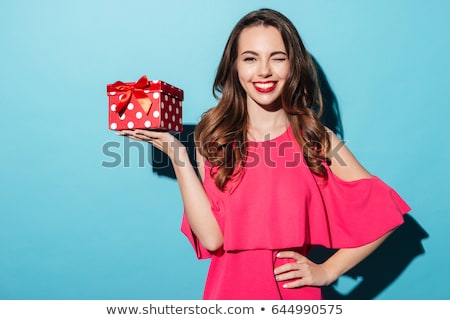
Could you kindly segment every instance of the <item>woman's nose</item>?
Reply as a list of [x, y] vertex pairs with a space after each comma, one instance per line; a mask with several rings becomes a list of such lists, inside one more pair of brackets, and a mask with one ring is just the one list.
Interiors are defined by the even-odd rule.
[[269, 62], [261, 62], [259, 68], [259, 76], [266, 78], [267, 77], [271, 76], [272, 74]]

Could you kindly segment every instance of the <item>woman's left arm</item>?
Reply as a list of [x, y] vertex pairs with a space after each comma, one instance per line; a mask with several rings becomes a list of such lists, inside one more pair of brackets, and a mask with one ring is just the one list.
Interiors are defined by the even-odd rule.
[[282, 251], [278, 253], [277, 258], [291, 258], [296, 260], [296, 262], [285, 264], [274, 269], [277, 281], [295, 280], [286, 284], [282, 287], [289, 288], [294, 288], [304, 286], [326, 286], [331, 284], [339, 278], [343, 274], [355, 266], [374, 251], [392, 232], [392, 230], [378, 239], [366, 245], [360, 247], [339, 249], [329, 258], [323, 264], [317, 264], [313, 262], [306, 257], [294, 251]]
[[[340, 249], [324, 262], [319, 265], [313, 262], [306, 257], [294, 251], [282, 251], [278, 254], [277, 258], [291, 258], [296, 260], [296, 262], [285, 264], [274, 269], [277, 281], [295, 280], [285, 284], [284, 287], [289, 288], [293, 288], [307, 285], [310, 286], [324, 286], [329, 285], [372, 253], [393, 231], [390, 231], [374, 241], [360, 247]], [[343, 180], [349, 181], [373, 177], [358, 161], [351, 152], [339, 138], [331, 131], [329, 131], [331, 146], [330, 151], [328, 155], [332, 162], [330, 168], [334, 174]]]

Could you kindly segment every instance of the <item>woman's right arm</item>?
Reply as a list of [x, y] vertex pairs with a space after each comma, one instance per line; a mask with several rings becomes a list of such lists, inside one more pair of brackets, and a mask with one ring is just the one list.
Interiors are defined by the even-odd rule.
[[[192, 230], [199, 240], [203, 247], [210, 251], [214, 251], [221, 247], [223, 243], [223, 236], [218, 223], [212, 212], [210, 202], [201, 182], [196, 173], [190, 161], [186, 148], [180, 147], [178, 158], [171, 159], [179, 185], [187, 219]], [[204, 158], [196, 151], [198, 170], [203, 181], [204, 167]]]
[[[128, 136], [133, 139], [148, 142], [168, 155], [172, 162], [179, 186], [187, 219], [192, 230], [202, 245], [206, 249], [210, 251], [214, 251], [221, 247], [223, 243], [223, 236], [218, 223], [212, 211], [209, 199], [203, 187], [202, 182], [197, 175], [188, 155], [186, 148], [181, 142], [168, 132], [164, 132], [145, 130], [122, 130], [119, 134]], [[203, 181], [204, 167], [204, 158], [197, 152], [197, 158], [199, 171]]]

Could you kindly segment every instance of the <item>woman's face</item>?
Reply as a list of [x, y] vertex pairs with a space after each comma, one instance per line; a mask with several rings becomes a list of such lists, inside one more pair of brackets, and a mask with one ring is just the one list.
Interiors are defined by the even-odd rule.
[[238, 43], [237, 71], [240, 82], [247, 95], [247, 104], [255, 104], [265, 108], [280, 108], [280, 97], [288, 75], [289, 69], [289, 64], [288, 57], [285, 46], [280, 33], [276, 28], [269, 26], [252, 26], [244, 29], [239, 36]]

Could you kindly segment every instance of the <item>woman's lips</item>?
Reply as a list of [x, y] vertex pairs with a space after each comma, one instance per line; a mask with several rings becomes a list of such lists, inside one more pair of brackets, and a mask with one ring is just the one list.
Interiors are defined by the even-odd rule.
[[268, 82], [254, 82], [253, 84], [255, 89], [259, 92], [264, 93], [268, 93], [273, 91], [276, 87], [276, 82], [272, 81]]

